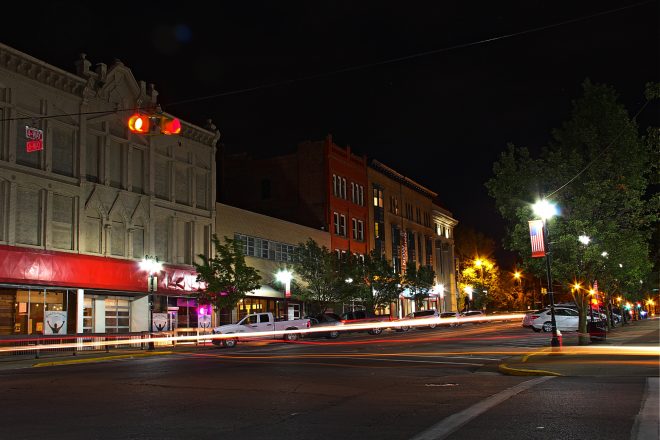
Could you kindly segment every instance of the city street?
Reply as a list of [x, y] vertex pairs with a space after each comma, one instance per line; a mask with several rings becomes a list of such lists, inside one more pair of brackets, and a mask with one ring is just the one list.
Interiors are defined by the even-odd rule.
[[[657, 406], [658, 357], [625, 356], [612, 363], [591, 363], [573, 356], [562, 362], [562, 376], [516, 376], [500, 374], [498, 365], [547, 348], [549, 335], [521, 328], [519, 322], [496, 323], [415, 330], [403, 333], [386, 331], [378, 337], [362, 333], [342, 334], [338, 340], [310, 339], [291, 344], [269, 341], [241, 343], [234, 350], [211, 347], [177, 347], [172, 354], [133, 359], [35, 368], [5, 369], [0, 373], [0, 390], [8, 399], [0, 417], [5, 438], [43, 438], [54, 437], [111, 439], [238, 438], [390, 439], [433, 438], [465, 439], [482, 437], [486, 431], [492, 439], [584, 439], [597, 435], [599, 439], [647, 438], [630, 434], [646, 401], [647, 412]], [[633, 323], [624, 333], [613, 332], [606, 346], [614, 350], [633, 343], [657, 348], [659, 319]], [[566, 348], [576, 344], [576, 334], [564, 334]], [[567, 367], [576, 364], [574, 375]]]

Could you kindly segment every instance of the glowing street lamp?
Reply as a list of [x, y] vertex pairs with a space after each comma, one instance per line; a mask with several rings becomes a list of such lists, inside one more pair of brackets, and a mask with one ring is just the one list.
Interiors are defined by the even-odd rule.
[[578, 238], [578, 239], [583, 245], [587, 245], [589, 244], [591, 240], [589, 236], [584, 235], [580, 235]]
[[445, 307], [444, 298], [445, 288], [443, 284], [437, 283], [436, 283], [434, 287], [434, 291], [438, 294], [441, 302], [441, 312], [445, 312]]
[[532, 208], [535, 214], [540, 217], [543, 223], [543, 240], [545, 252], [548, 289], [547, 287], [549, 297], [550, 305], [552, 333], [551, 346], [554, 347], [560, 347], [560, 342], [558, 337], [555, 313], [554, 300], [554, 296], [552, 284], [551, 266], [550, 255], [550, 244], [548, 239], [547, 220], [551, 218], [558, 213], [556, 205], [544, 199], [534, 204]]
[[[140, 269], [147, 272], [149, 276], [148, 281], [148, 288], [149, 296], [148, 294], [149, 312], [149, 339], [151, 339], [153, 328], [153, 292], [157, 290], [157, 274], [163, 270], [163, 266], [156, 256], [152, 256], [146, 255], [140, 263]], [[148, 350], [154, 350], [154, 344], [151, 340], [148, 344]]]
[[276, 279], [281, 283], [285, 284], [285, 299], [284, 304], [285, 316], [288, 320], [288, 300], [291, 296], [290, 285], [292, 278], [292, 272], [286, 270], [280, 270], [276, 275]]

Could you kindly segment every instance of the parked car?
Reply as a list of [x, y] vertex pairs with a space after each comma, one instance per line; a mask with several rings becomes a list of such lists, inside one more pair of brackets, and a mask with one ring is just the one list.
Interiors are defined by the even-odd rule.
[[523, 318], [522, 323], [522, 327], [527, 328], [531, 328], [533, 320], [537, 318], [540, 313], [544, 312], [547, 309], [545, 308], [541, 309], [539, 309], [534, 311], [528, 312], [527, 312]]
[[[577, 331], [578, 329], [579, 315], [576, 309], [565, 307], [555, 307], [555, 318], [557, 329], [561, 331]], [[552, 331], [551, 318], [551, 312], [549, 308], [547, 309], [543, 309], [540, 313], [531, 315], [532, 323], [531, 329], [537, 332], [543, 331], [548, 332]]]
[[440, 321], [439, 325], [447, 325], [453, 327], [461, 325], [460, 320], [461, 316], [459, 312], [442, 312], [440, 315]]
[[[406, 321], [418, 319], [434, 319], [439, 320], [439, 313], [434, 309], [426, 310], [418, 311], [410, 313], [402, 319]], [[398, 328], [402, 331], [406, 331], [412, 328], [419, 327], [415, 325], [405, 325]], [[424, 325], [423, 326], [433, 329], [440, 323], [438, 322], [432, 322]]]
[[486, 316], [484, 312], [480, 310], [472, 310], [470, 311], [466, 311], [461, 313], [461, 318], [469, 318], [468, 322], [475, 324], [484, 323], [488, 321], [485, 319], [480, 319], [478, 318], [483, 318]]
[[335, 318], [340, 318], [338, 315], [330, 313], [326, 313], [322, 314], [318, 314], [305, 317], [310, 320], [311, 329], [327, 327], [327, 331], [319, 332], [310, 332], [306, 337], [325, 337], [331, 339], [335, 339], [339, 337], [340, 331], [335, 327], [344, 325], [343, 324], [340, 319]]
[[[341, 315], [341, 322], [345, 325], [386, 322], [390, 320], [389, 316], [382, 316], [372, 315], [364, 310], [355, 310], [357, 311], [346, 312]], [[361, 328], [349, 330], [350, 331], [366, 331], [370, 334], [375, 335], [381, 334], [384, 328], [380, 326], [379, 327], [369, 328]]]

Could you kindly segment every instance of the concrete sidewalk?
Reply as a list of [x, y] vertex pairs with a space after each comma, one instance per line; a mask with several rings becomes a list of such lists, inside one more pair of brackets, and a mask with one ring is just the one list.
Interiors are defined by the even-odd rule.
[[514, 356], [498, 366], [502, 374], [524, 376], [605, 376], [638, 375], [656, 378], [659, 374], [660, 358], [660, 319], [655, 318], [631, 322], [626, 325], [613, 328], [607, 335], [605, 340], [593, 342], [585, 346], [562, 346], [558, 351], [548, 347], [519, 356]]
[[21, 369], [39, 367], [46, 367], [87, 363], [103, 362], [144, 357], [168, 355], [189, 352], [195, 352], [213, 349], [212, 343], [207, 343], [203, 345], [189, 345], [177, 344], [176, 346], [166, 345], [156, 346], [154, 350], [129, 348], [112, 348], [108, 351], [101, 350], [72, 352], [72, 351], [51, 352], [41, 351], [39, 358], [35, 358], [35, 353], [31, 352], [25, 355], [8, 355], [0, 356], [0, 371]]

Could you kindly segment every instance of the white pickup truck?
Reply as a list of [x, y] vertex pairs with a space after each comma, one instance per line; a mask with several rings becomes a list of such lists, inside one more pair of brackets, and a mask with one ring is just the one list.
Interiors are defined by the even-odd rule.
[[[310, 328], [310, 319], [302, 319], [283, 321], [275, 320], [272, 313], [257, 313], [248, 315], [237, 323], [225, 325], [213, 328], [212, 334], [237, 334], [246, 333], [267, 332], [291, 330], [300, 330]], [[213, 338], [213, 344], [232, 348], [238, 343], [238, 338]], [[278, 334], [271, 336], [264, 336], [276, 338], [281, 337], [288, 341], [295, 341], [300, 338], [300, 333], [294, 333], [288, 332], [283, 334]]]

